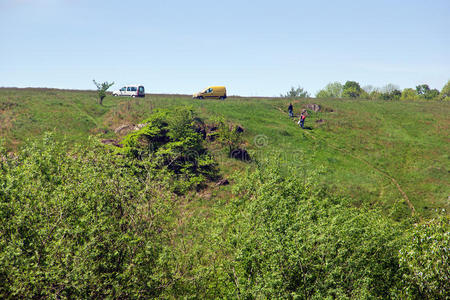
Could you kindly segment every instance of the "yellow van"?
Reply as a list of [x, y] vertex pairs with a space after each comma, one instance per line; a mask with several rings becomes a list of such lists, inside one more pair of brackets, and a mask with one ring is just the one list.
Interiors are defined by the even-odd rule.
[[196, 99], [215, 98], [223, 100], [227, 98], [226, 92], [226, 88], [223, 86], [210, 86], [212, 87], [208, 87], [202, 91], [194, 94], [192, 98]]

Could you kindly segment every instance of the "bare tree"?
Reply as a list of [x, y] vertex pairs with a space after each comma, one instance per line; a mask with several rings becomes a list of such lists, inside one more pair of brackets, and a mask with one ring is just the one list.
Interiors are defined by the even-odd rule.
[[376, 88], [374, 86], [370, 85], [365, 85], [367, 86], [363, 86], [362, 89], [368, 94], [372, 93], [371, 92], [376, 90]]
[[391, 83], [390, 83], [386, 85], [381, 88], [381, 92], [387, 94], [391, 94], [392, 92], [400, 90], [399, 86]]

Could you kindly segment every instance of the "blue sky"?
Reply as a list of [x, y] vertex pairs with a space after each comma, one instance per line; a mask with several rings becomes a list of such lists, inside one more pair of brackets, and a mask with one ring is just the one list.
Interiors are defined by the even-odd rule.
[[49, 87], [75, 89], [95, 89], [91, 79], [116, 82], [115, 89], [124, 84], [143, 83], [149, 93], [193, 93], [209, 85], [225, 85], [230, 95], [265, 96], [276, 96], [287, 91], [292, 86], [301, 86], [313, 94], [330, 82], [352, 80], [358, 81], [362, 85], [382, 86], [390, 82], [404, 88], [424, 83], [440, 90], [450, 77], [450, 0], [420, 1], [381, 0], [377, 1], [282, 1], [195, 1], [162, 1], [28, 0], [0, 0], [0, 86], [33, 87]]

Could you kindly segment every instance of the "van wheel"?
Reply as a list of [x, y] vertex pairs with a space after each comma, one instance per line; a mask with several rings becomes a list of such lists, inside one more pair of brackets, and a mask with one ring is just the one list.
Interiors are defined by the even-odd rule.
[[204, 99], [204, 97], [203, 96], [199, 96], [198, 99]]
[[219, 100], [224, 100], [224, 97], [221, 96], [220, 95]]

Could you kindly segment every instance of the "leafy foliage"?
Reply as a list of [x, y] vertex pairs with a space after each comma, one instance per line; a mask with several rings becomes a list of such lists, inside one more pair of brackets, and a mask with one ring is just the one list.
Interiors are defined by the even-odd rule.
[[385, 100], [398, 100], [400, 99], [402, 94], [400, 90], [394, 89], [396, 90], [389, 91], [391, 92], [386, 92], [382, 94], [382, 99]]
[[[224, 273], [228, 274], [227, 297], [252, 299], [257, 298], [334, 298], [345, 299], [375, 298], [418, 297], [423, 294], [417, 293], [417, 289], [409, 289], [410, 294], [404, 293], [413, 282], [409, 276], [410, 272], [399, 263], [398, 251], [408, 244], [408, 232], [409, 224], [400, 224], [382, 216], [378, 209], [352, 208], [345, 199], [334, 196], [314, 182], [321, 171], [307, 170], [303, 178], [292, 176], [292, 171], [284, 172], [280, 165], [280, 158], [272, 157], [259, 164], [255, 170], [240, 177], [234, 191], [236, 196], [218, 218], [224, 222], [218, 228], [224, 228], [227, 238], [221, 247], [225, 257], [233, 256], [232, 260], [223, 262]], [[437, 272], [433, 278], [442, 287], [447, 288], [448, 267], [442, 263], [448, 248], [448, 223], [444, 226], [432, 227], [441, 233], [440, 238], [429, 237], [435, 243], [434, 249], [441, 249], [438, 254], [430, 254], [436, 267], [430, 266], [429, 270]], [[420, 251], [415, 257], [422, 257]], [[416, 264], [419, 270], [423, 264]]]
[[0, 161], [0, 298], [120, 298], [155, 297], [160, 294], [164, 285], [170, 278], [165, 257], [168, 253], [169, 223], [172, 209], [171, 194], [157, 187], [153, 181], [127, 158], [121, 158], [99, 145], [79, 146], [71, 151], [65, 143], [57, 142], [48, 134], [43, 142], [35, 143], [21, 151], [16, 158]]
[[361, 94], [362, 90], [359, 84], [360, 83], [358, 83], [354, 81], [348, 81], [344, 84], [343, 88], [342, 97], [355, 98], [359, 98]]
[[415, 90], [411, 88], [406, 88], [402, 91], [400, 99], [403, 100], [416, 100], [418, 98]]
[[213, 179], [216, 175], [216, 165], [212, 157], [204, 146], [202, 137], [198, 131], [196, 125], [196, 119], [191, 109], [180, 108], [172, 111], [166, 110], [161, 110], [152, 114], [149, 118], [142, 122], [146, 125], [139, 130], [131, 133], [123, 139], [123, 147], [120, 151], [125, 154], [138, 159], [138, 163], [148, 169], [152, 169], [154, 173], [165, 179], [163, 181], [170, 184], [174, 191], [179, 192], [184, 192], [191, 188], [199, 187], [206, 179]]
[[243, 142], [241, 133], [243, 133], [238, 130], [238, 126], [233, 125], [226, 122], [223, 117], [217, 117], [214, 121], [214, 123], [217, 128], [217, 141], [222, 144], [222, 146], [226, 147], [228, 154], [231, 154], [233, 150], [239, 149]]
[[419, 95], [423, 95], [427, 94], [430, 90], [429, 86], [427, 84], [424, 84], [416, 86], [416, 93]]
[[316, 98], [339, 98], [342, 96], [343, 88], [342, 84], [338, 82], [334, 82], [326, 85], [324, 89], [320, 90], [316, 95]]
[[440, 95], [440, 99], [442, 100], [449, 101], [450, 99], [450, 79], [444, 86], [441, 91]]
[[427, 100], [431, 100], [436, 99], [439, 95], [439, 91], [436, 89], [430, 89], [430, 88], [427, 84], [424, 84], [416, 86], [416, 91], [417, 95], [423, 99]]
[[280, 97], [287, 98], [305, 98], [309, 97], [309, 92], [308, 92], [303, 88], [299, 86], [299, 87], [296, 88], [292, 87], [291, 88], [286, 94], [281, 94]]
[[99, 104], [101, 105], [103, 104], [103, 100], [106, 96], [106, 92], [113, 84], [114, 86], [114, 82], [110, 83], [106, 82], [100, 83], [93, 80], [93, 82], [96, 86], [99, 100]]
[[235, 284], [235, 293], [244, 298], [276, 298], [299, 297], [304, 299], [333, 297], [342, 298], [389, 297], [390, 290], [394, 290], [401, 277], [396, 253], [400, 247], [401, 227], [381, 217], [378, 211], [352, 209], [347, 206], [344, 200], [334, 197], [324, 190], [316, 187], [310, 177], [302, 178], [282, 175], [281, 169], [272, 163], [261, 165], [256, 171], [240, 181], [236, 191], [240, 196], [231, 204], [228, 221], [229, 244], [236, 257], [229, 267], [231, 279]]
[[448, 299], [450, 296], [450, 267], [449, 262], [450, 234], [449, 230], [450, 224], [448, 216], [441, 216], [438, 218], [416, 226], [412, 231], [410, 235], [409, 240], [400, 251], [400, 265], [409, 271], [404, 275], [405, 283], [404, 292], [408, 297], [419, 296], [423, 299]]

